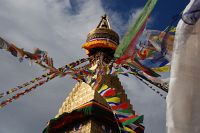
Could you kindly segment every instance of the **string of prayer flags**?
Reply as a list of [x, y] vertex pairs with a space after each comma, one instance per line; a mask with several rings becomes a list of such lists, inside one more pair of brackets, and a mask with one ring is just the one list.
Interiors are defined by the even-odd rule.
[[0, 49], [2, 49], [6, 50], [9, 45], [9, 43], [4, 40], [4, 39], [0, 37]]
[[156, 77], [158, 77], [161, 76], [149, 68], [142, 65], [139, 61], [135, 60], [133, 61], [132, 59], [128, 64], [129, 66], [135, 68], [140, 71], [141, 71], [151, 76]]
[[118, 105], [111, 106], [112, 109], [115, 110], [124, 110], [129, 108], [129, 107], [128, 103], [124, 102], [122, 103], [121, 103]]
[[107, 97], [116, 96], [116, 92], [115, 89], [111, 88], [107, 89], [104, 93], [100, 93], [103, 97]]
[[[48, 82], [48, 80], [50, 80], [55, 77], [53, 75], [59, 76], [57, 75], [61, 74], [56, 72], [58, 71], [51, 71], [47, 73], [35, 78], [28, 82], [21, 84], [23, 85], [18, 85], [17, 87], [13, 88], [10, 89], [5, 92], [0, 93], [0, 98], [2, 98], [13, 93], [22, 89], [26, 87], [31, 86], [31, 85], [36, 83], [37, 82], [42, 85], [40, 81], [44, 79], [45, 78], [47, 78], [46, 82]], [[85, 58], [81, 59], [75, 62], [70, 63], [70, 64], [59, 68], [59, 70], [66, 68], [66, 66], [71, 66], [71, 68], [73, 68], [89, 60], [87, 59], [83, 59]], [[71, 75], [75, 74], [74, 75], [76, 74], [74, 73], [79, 73], [78, 70], [74, 71], [68, 71], [66, 69], [64, 75], [70, 74]], [[36, 52], [42, 52], [40, 51], [36, 50], [38, 51]]]
[[124, 118], [128, 118], [131, 114], [128, 115], [126, 114], [127, 115], [119, 114], [116, 113], [115, 115], [119, 120]]
[[29, 59], [29, 60], [34, 62], [39, 65], [47, 69], [48, 68], [54, 68], [53, 65], [53, 59], [49, 57], [47, 52], [45, 51], [40, 50], [39, 48], [35, 49], [36, 50], [32, 53], [29, 52], [24, 50], [23, 48], [18, 48], [17, 46], [6, 41], [2, 38], [0, 36], [0, 49], [2, 49], [11, 53], [14, 57], [18, 57], [20, 62], [23, 61], [24, 58]]
[[[144, 116], [142, 115], [141, 116], [137, 116], [137, 117], [134, 116], [132, 117], [127, 118], [129, 119], [125, 118], [123, 123], [122, 121], [122, 124], [126, 126], [127, 125], [129, 125], [133, 123], [136, 124], [142, 123], [144, 118]], [[126, 119], [126, 120], [125, 121], [125, 119]]]
[[134, 112], [132, 110], [128, 109], [124, 110], [119, 110], [116, 112], [128, 114], [132, 114]]
[[172, 52], [173, 48], [174, 40], [174, 35], [169, 33], [169, 30], [171, 29], [167, 30], [166, 32], [155, 30], [148, 30], [149, 34], [150, 34], [149, 39], [150, 43], [155, 47], [157, 51], [161, 53], [168, 61], [171, 61]]
[[[166, 97], [161, 93], [159, 91], [156, 91], [156, 89], [154, 89], [151, 85], [144, 81], [144, 79], [138, 76], [135, 77], [137, 78], [146, 85], [150, 88], [152, 89], [150, 90], [152, 90], [157, 93], [157, 92], [159, 92], [158, 94], [160, 94], [160, 96], [164, 99], [166, 99]], [[161, 84], [157, 83], [154, 83], [150, 81], [149, 82], [162, 90], [166, 92], [168, 92], [168, 85]]]
[[121, 123], [125, 122], [131, 119], [138, 117], [137, 115], [133, 115], [126, 117], [119, 120]]
[[124, 126], [123, 125], [123, 130], [122, 128], [123, 132], [128, 133], [137, 133], [135, 131], [128, 127]]
[[30, 86], [30, 85], [35, 83], [51, 75], [53, 73], [45, 73], [47, 74], [43, 74], [43, 75], [33, 79], [31, 81], [24, 83], [23, 84], [18, 86], [14, 88], [12, 88], [3, 93], [0, 93], [0, 98], [4, 97], [17, 91], [28, 86]]
[[110, 98], [106, 98], [106, 101], [109, 103], [120, 103], [120, 98], [118, 97], [112, 97]]
[[[141, 71], [139, 71], [131, 66], [126, 64], [124, 64], [123, 67], [124, 68], [129, 71], [126, 73], [131, 74], [137, 78], [150, 88], [152, 89], [153, 87], [149, 84], [151, 84], [157, 87], [166, 92], [168, 92], [168, 84], [166, 83], [167, 82], [158, 77], [152, 76]], [[166, 65], [166, 69], [164, 66], [163, 69], [165, 68], [166, 70], [167, 68], [167, 67]], [[163, 97], [163, 96], [164, 95], [160, 96]]]
[[40, 86], [48, 82], [58, 76], [55, 74], [54, 74], [50, 76], [44, 80], [40, 81], [32, 86], [28, 88], [23, 91], [16, 94], [10, 98], [9, 98], [5, 100], [0, 103], [0, 108], [1, 108], [16, 100], [22, 96], [30, 92]]
[[108, 86], [106, 84], [102, 84], [99, 88], [98, 93], [100, 94], [104, 91], [108, 89]]

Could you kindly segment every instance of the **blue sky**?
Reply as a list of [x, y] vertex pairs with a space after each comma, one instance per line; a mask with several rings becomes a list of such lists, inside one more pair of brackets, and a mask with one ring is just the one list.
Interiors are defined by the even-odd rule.
[[[180, 0], [182, 1], [176, 0], [158, 0], [158, 2], [155, 8], [152, 13], [151, 17], [153, 18], [153, 24], [149, 28], [161, 30], [165, 29], [166, 26], [169, 25], [170, 21], [171, 21], [173, 16], [179, 14], [186, 6], [189, 2], [189, 0]], [[102, 0], [103, 2], [103, 7], [107, 10], [111, 10], [116, 11], [122, 16], [124, 20], [128, 20], [132, 11], [136, 9], [141, 8], [145, 5], [146, 1], [147, 0]]]
[[[113, 29], [116, 30], [121, 36], [126, 31], [129, 25], [135, 18], [138, 14], [140, 10], [145, 4], [147, 0], [61, 0], [0, 0], [0, 36], [22, 48], [28, 51], [33, 51], [34, 48], [39, 48], [48, 51], [49, 55], [54, 59], [55, 66], [62, 66], [86, 56], [85, 52], [80, 46], [85, 42], [87, 34], [94, 28], [96, 27], [100, 20], [100, 17], [105, 13], [109, 15]], [[69, 78], [57, 78], [17, 100], [0, 110], [0, 133], [38, 133], [42, 131], [46, 125], [46, 123], [56, 115], [62, 103], [72, 89], [75, 83], [75, 81]], [[166, 129], [165, 122], [166, 105], [165, 100], [158, 95], [138, 80], [133, 77], [120, 77], [122, 83], [133, 105], [133, 109], [139, 114], [144, 114], [144, 124], [146, 128], [146, 133], [165, 133]], [[44, 71], [39, 67], [34, 65], [30, 66], [28, 60], [21, 63], [15, 58], [4, 51], [0, 51], [0, 92], [7, 90], [32, 79], [44, 73]], [[159, 1], [152, 15], [152, 20], [149, 26], [153, 29], [164, 29], [169, 23], [172, 17], [184, 9], [189, 0], [159, 0]]]

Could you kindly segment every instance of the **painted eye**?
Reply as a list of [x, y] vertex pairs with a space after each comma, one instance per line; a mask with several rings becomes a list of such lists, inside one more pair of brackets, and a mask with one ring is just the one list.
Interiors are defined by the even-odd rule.
[[82, 124], [80, 123], [78, 123], [74, 125], [73, 131], [77, 131], [81, 129], [82, 128]]

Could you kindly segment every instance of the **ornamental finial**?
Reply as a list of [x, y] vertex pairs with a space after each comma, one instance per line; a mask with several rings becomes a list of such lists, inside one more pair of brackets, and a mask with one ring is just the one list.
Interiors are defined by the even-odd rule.
[[104, 28], [111, 29], [110, 24], [108, 18], [109, 17], [105, 14], [106, 15], [102, 16], [102, 18], [97, 27], [98, 28]]

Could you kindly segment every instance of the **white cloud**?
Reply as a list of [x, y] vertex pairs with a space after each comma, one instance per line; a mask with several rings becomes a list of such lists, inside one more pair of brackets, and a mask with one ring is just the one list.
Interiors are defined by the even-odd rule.
[[133, 24], [137, 17], [138, 17], [142, 10], [141, 8], [137, 8], [139, 9], [135, 9], [131, 11], [130, 12], [128, 16], [128, 19], [125, 19], [123, 18], [123, 14], [119, 12], [114, 11], [107, 9], [107, 10], [109, 13], [110, 20], [112, 25], [112, 27], [115, 31], [119, 33], [120, 37], [123, 37], [126, 32], [127, 32], [128, 28], [130, 28]]
[[[50, 55], [54, 58], [56, 66], [60, 66], [85, 56], [85, 51], [81, 47], [85, 40], [88, 32], [95, 27], [104, 11], [101, 5], [100, 1], [89, 0], [81, 3], [79, 13], [72, 15], [66, 11], [76, 7], [72, 7], [69, 0], [33, 0], [35, 1], [25, 0], [16, 1], [14, 0], [2, 0], [0, 3], [0, 36], [3, 37], [19, 46], [31, 51], [36, 47], [38, 47], [49, 52]], [[72, 88], [75, 82], [68, 78], [59, 79], [54, 80], [23, 97], [4, 108], [0, 110], [0, 116], [2, 121], [0, 121], [0, 132], [5, 133], [14, 133], [41, 132], [45, 126], [46, 122], [55, 116], [62, 102], [68, 93]], [[38, 66], [29, 67], [27, 62], [20, 63], [13, 57], [10, 54], [0, 51], [0, 59], [2, 63], [0, 65], [0, 79], [1, 91], [10, 88], [27, 81], [43, 73]]]
[[[8, 0], [6, 1], [2, 1], [0, 7], [1, 13], [1, 19], [0, 23], [1, 27], [1, 31], [0, 35], [17, 44], [17, 45], [31, 50], [35, 47], [39, 47], [48, 51], [53, 56], [59, 60], [58, 58], [68, 58], [70, 57], [64, 57], [64, 54], [72, 55], [70, 58], [74, 57], [75, 58], [80, 57], [84, 55], [84, 51], [80, 49], [86, 38], [87, 33], [91, 30], [91, 27], [95, 27], [101, 15], [104, 14], [100, 1], [94, 1], [90, 0], [82, 3], [81, 8], [78, 14], [72, 15], [66, 11], [76, 7], [71, 7], [70, 2], [65, 0], [61, 0], [57, 1], [53, 0], [35, 0], [30, 2], [29, 0], [22, 0], [18, 1]], [[74, 51], [82, 54], [74, 55]], [[55, 57], [56, 52], [57, 54]]]
[[[100, 19], [100, 16], [105, 13], [100, 0], [78, 0], [75, 4], [77, 5], [72, 5], [73, 0], [0, 0], [0, 36], [14, 43], [18, 46], [30, 51], [37, 47], [47, 51], [54, 58], [56, 66], [61, 66], [76, 60], [82, 57], [86, 57], [85, 53], [81, 46], [84, 42], [89, 31], [93, 28], [95, 28]], [[41, 132], [45, 126], [45, 123], [50, 119], [54, 117], [58, 110], [62, 102], [72, 88], [75, 82], [68, 78], [58, 78], [41, 87], [0, 110], [0, 133], [30, 133]], [[43, 73], [40, 68], [35, 66], [29, 67], [27, 62], [20, 63], [13, 57], [9, 54], [1, 51], [0, 54], [0, 87], [1, 87], [0, 91], [10, 88], [27, 81]], [[128, 23], [116, 12], [112, 11], [110, 18], [114, 28], [119, 32], [124, 32], [124, 29], [127, 29], [129, 23]], [[138, 12], [137, 10], [133, 12], [132, 19]]]

